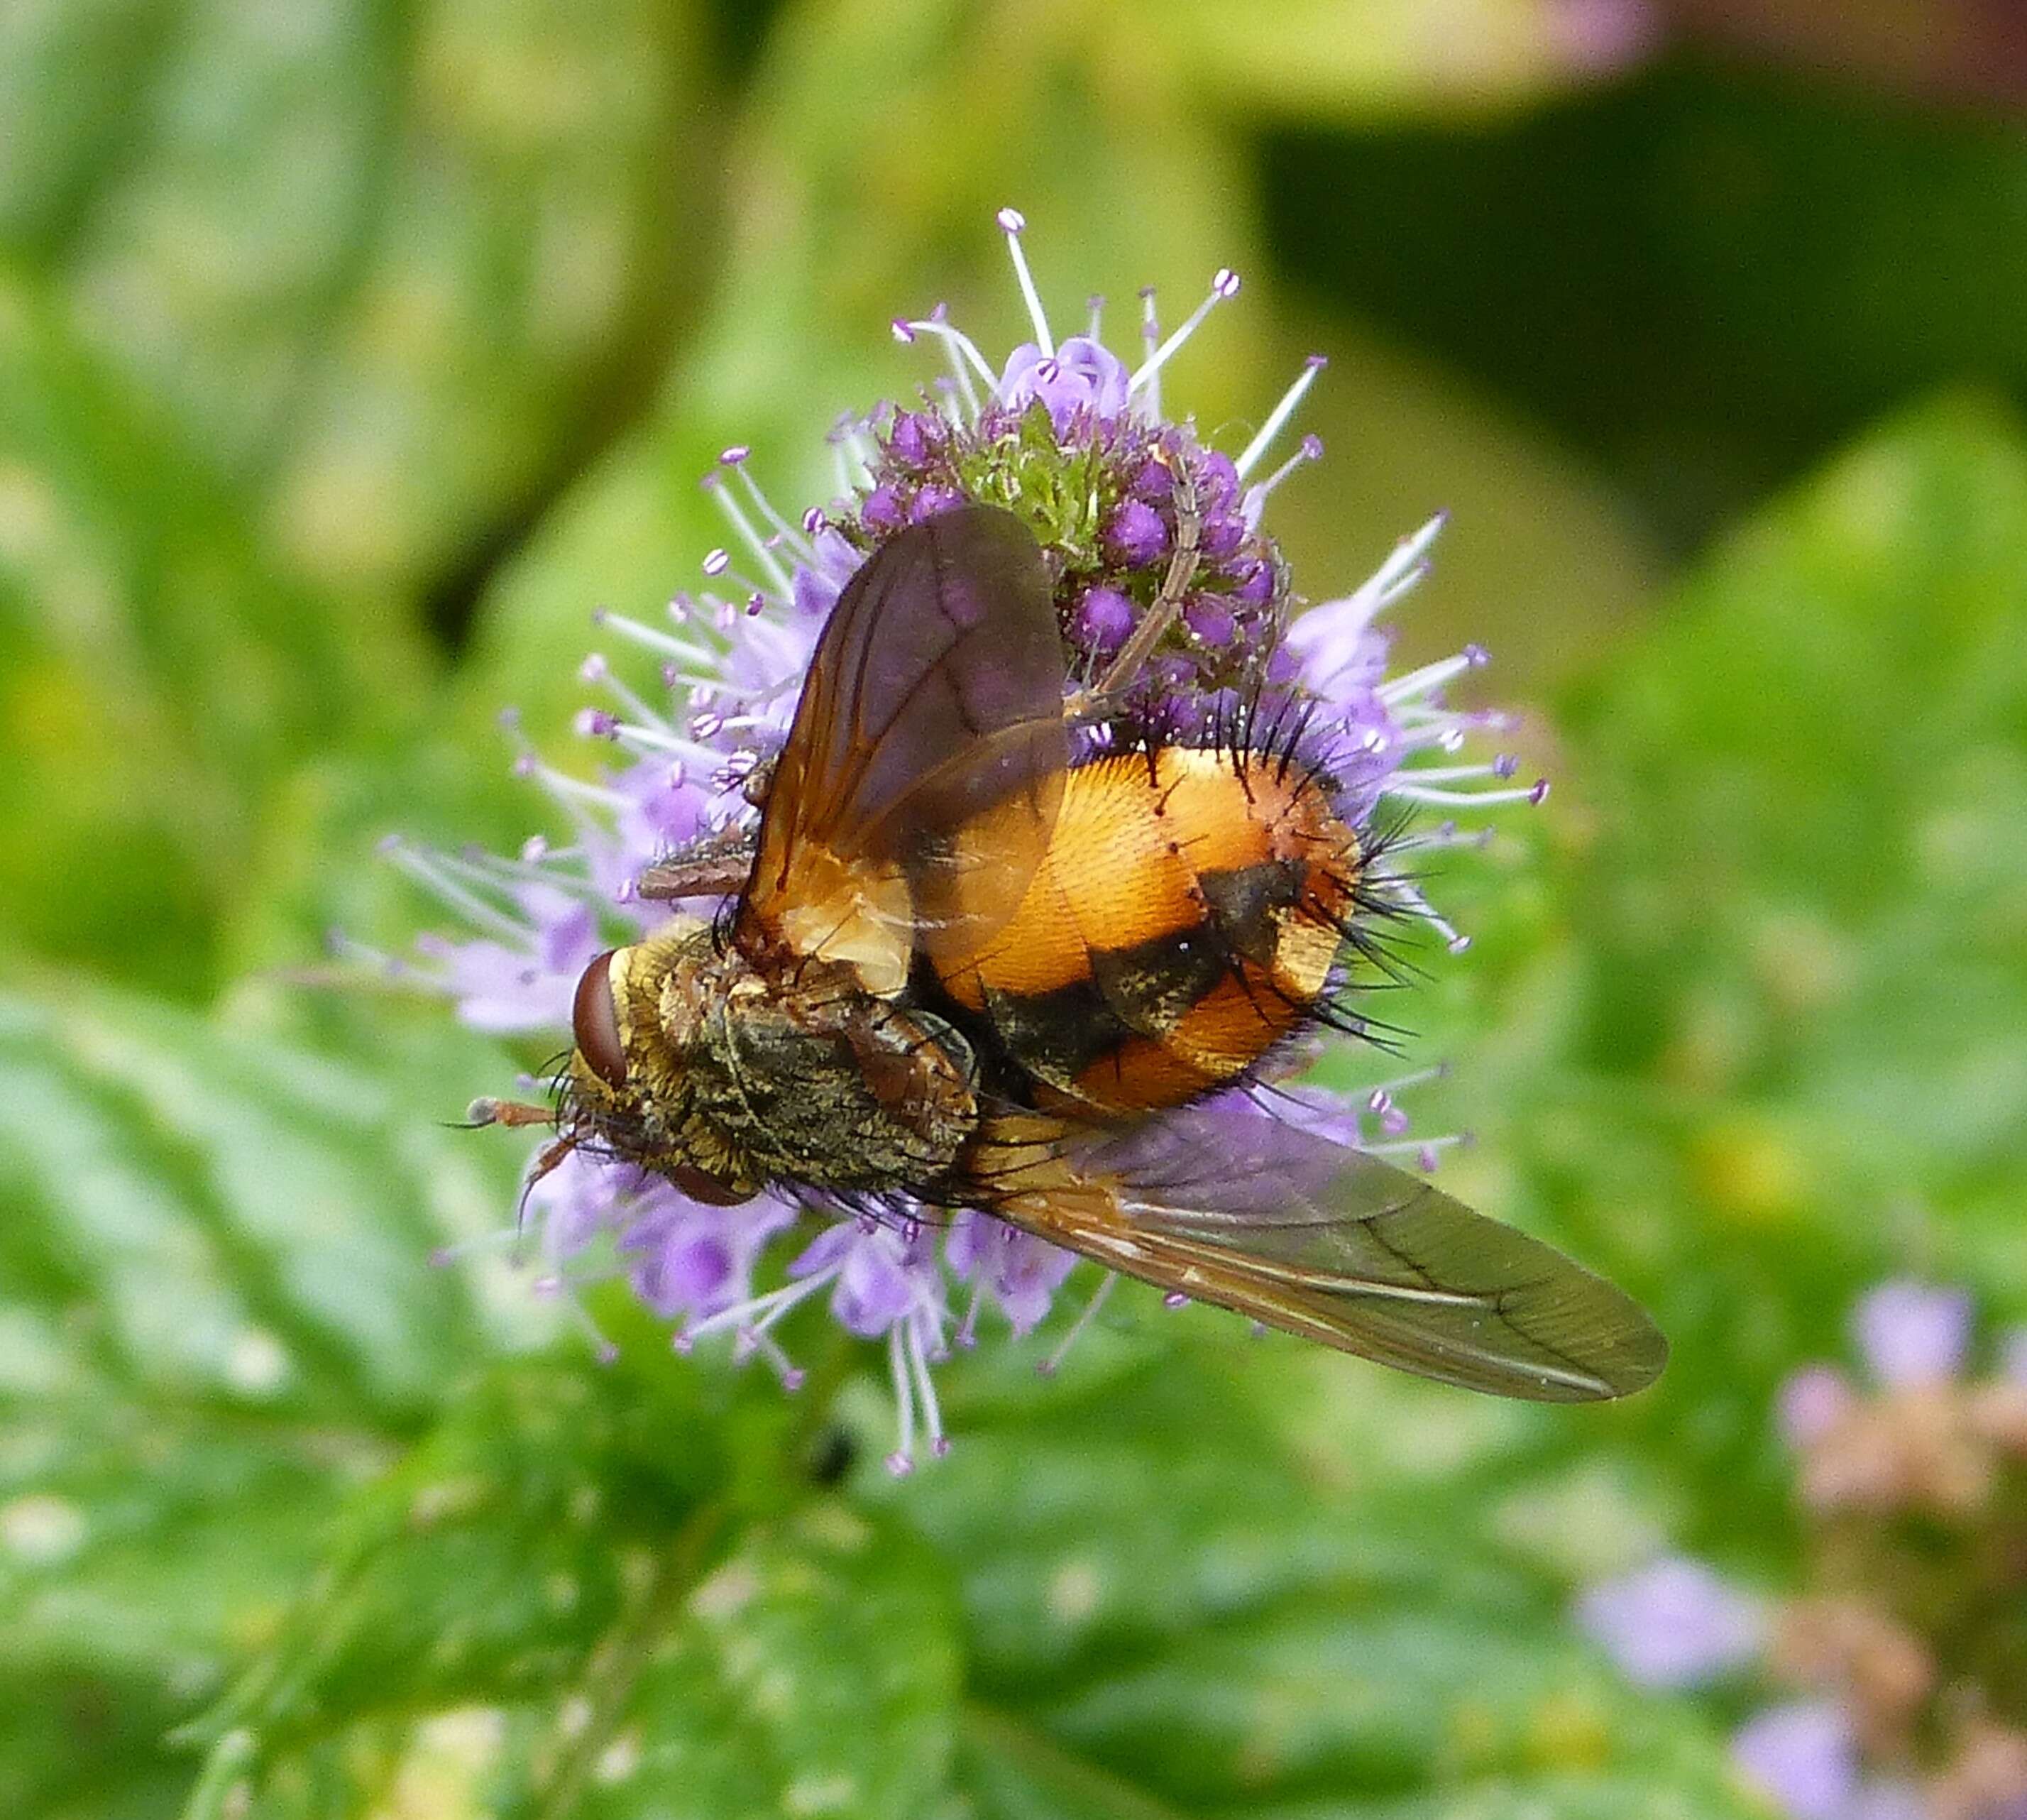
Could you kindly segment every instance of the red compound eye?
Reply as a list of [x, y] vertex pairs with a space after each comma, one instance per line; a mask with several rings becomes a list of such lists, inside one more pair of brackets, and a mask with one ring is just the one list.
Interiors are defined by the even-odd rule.
[[627, 1075], [627, 1065], [610, 977], [610, 965], [615, 951], [606, 951], [596, 956], [582, 973], [575, 993], [573, 1020], [575, 1044], [586, 1064], [600, 1079], [615, 1089], [624, 1087]]

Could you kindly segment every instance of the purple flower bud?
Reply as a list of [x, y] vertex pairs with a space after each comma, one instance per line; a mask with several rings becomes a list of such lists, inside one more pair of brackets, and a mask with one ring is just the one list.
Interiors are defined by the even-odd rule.
[[1169, 528], [1158, 511], [1143, 500], [1130, 498], [1122, 501], [1114, 511], [1102, 541], [1109, 557], [1127, 567], [1139, 567], [1155, 560], [1165, 553], [1169, 545]]
[[1250, 607], [1265, 606], [1272, 600], [1275, 585], [1275, 574], [1272, 563], [1261, 558], [1246, 558], [1229, 570], [1232, 578], [1231, 596], [1235, 602]]
[[964, 503], [964, 496], [954, 488], [939, 484], [929, 484], [923, 486], [917, 494], [910, 509], [910, 517], [913, 522], [918, 522], [951, 510]]
[[867, 526], [882, 531], [898, 529], [906, 520], [899, 492], [892, 486], [883, 484], [876, 487], [866, 496], [860, 509], [860, 515]]
[[1245, 541], [1248, 530], [1242, 519], [1235, 515], [1220, 515], [1206, 518], [1201, 526], [1198, 540], [1199, 552], [1206, 560], [1219, 561], [1236, 552]]
[[1109, 655], [1123, 645], [1135, 625], [1138, 613], [1131, 599], [1121, 591], [1101, 584], [1087, 589], [1072, 620], [1072, 634], [1080, 647], [1098, 656]]
[[902, 412], [896, 415], [888, 440], [888, 449], [904, 463], [911, 467], [919, 466], [927, 457], [932, 445], [931, 423], [922, 413]]
[[1129, 373], [1124, 363], [1099, 343], [1087, 337], [1076, 336], [1062, 341], [1053, 356], [1044, 355], [1036, 344], [1025, 343], [1013, 350], [998, 386], [999, 397], [1010, 408], [1019, 411], [1038, 397], [1043, 402], [1058, 433], [1066, 427], [1074, 414], [1082, 410], [1099, 422], [1118, 418], [1128, 408]]
[[1157, 504], [1166, 503], [1173, 493], [1173, 471], [1169, 461], [1150, 456], [1138, 467], [1129, 484], [1129, 491], [1135, 497]]
[[1185, 603], [1182, 617], [1191, 632], [1208, 645], [1217, 649], [1230, 644], [1236, 633], [1236, 622], [1228, 605], [1217, 596], [1201, 595], [1191, 596]]
[[1241, 487], [1234, 460], [1220, 450], [1206, 451], [1197, 471], [1198, 508], [1207, 515], [1220, 511], [1236, 500]]

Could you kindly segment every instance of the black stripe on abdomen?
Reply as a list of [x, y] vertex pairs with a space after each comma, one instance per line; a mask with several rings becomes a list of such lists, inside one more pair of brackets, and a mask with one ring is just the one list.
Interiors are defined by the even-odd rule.
[[1299, 901], [1307, 869], [1298, 861], [1273, 861], [1242, 869], [1198, 876], [1204, 909], [1202, 918], [1186, 927], [1121, 948], [1087, 947], [1087, 976], [1040, 994], [1015, 994], [986, 988], [984, 1014], [997, 1044], [1018, 1069], [1065, 1092], [1076, 1092], [1080, 1076], [1135, 1040], [1160, 1043], [1214, 988], [1239, 973], [1242, 962], [1263, 970], [1272, 969], [1277, 938], [1276, 913]]

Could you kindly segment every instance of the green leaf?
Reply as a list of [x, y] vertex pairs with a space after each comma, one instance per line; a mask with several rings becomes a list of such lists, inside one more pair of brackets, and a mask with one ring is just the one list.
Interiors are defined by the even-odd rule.
[[493, 537], [629, 408], [636, 364], [653, 358], [703, 266], [689, 246], [708, 189], [700, 156], [711, 134], [692, 8], [644, 0], [493, 6], [457, 0], [391, 10], [367, 0], [305, 0], [279, 32], [237, 8], [138, 3], [11, 10], [0, 32], [0, 66], [21, 93], [28, 148], [0, 189], [0, 234], [58, 281], [68, 322], [241, 493], [276, 563], [291, 576], [355, 595], [361, 626], [402, 605]]
[[452, 1374], [486, 1350], [488, 1335], [463, 1275], [428, 1267], [431, 1250], [506, 1221], [515, 1161], [493, 1150], [491, 1191], [478, 1198], [456, 1176], [428, 1168], [438, 1147], [393, 1086], [290, 1049], [231, 1035], [160, 1005], [74, 992], [60, 1008], [18, 1000], [0, 1009], [0, 1049], [11, 1083], [0, 1109], [0, 1146], [16, 1213], [6, 1224], [10, 1279], [52, 1308], [80, 1310], [87, 1355], [125, 1381], [267, 1408], [408, 1414], [434, 1407]]
[[431, 1268], [431, 1248], [504, 1223], [516, 1159], [452, 1149], [398, 1085], [208, 1024], [179, 1010], [51, 980], [43, 998], [0, 1000], [0, 1689], [22, 1689], [0, 1725], [0, 1810], [168, 1814], [183, 1799], [194, 1763], [164, 1743], [279, 1625], [322, 1553], [323, 1530], [336, 1501], [380, 1471], [472, 1363], [541, 1332], [524, 1300], [490, 1306], [488, 1272]]
[[1947, 401], [1892, 423], [1733, 540], [1685, 589], [1673, 624], [1580, 703], [1577, 765], [1600, 799], [1601, 836], [1568, 872], [1564, 888], [1576, 937], [1591, 954], [1585, 1053], [1595, 1066], [1646, 1079], [1710, 1115], [1696, 1164], [1720, 1216], [1748, 1222], [1819, 1214], [1855, 1249], [1877, 1255], [1878, 1215], [1897, 1196], [1953, 1203], [2021, 1160], [2027, 1087], [2016, 1036], [2027, 1010], [2027, 866], [2020, 862], [2027, 766], [2027, 680], [2012, 656], [2027, 639], [2027, 445], [2012, 420], [1973, 401]]
[[1966, 1281], [1985, 1292], [1997, 1318], [2018, 1313], [2027, 1254], [2016, 1212], [2027, 1135], [2027, 1076], [2018, 1036], [2027, 1017], [2027, 682], [2014, 654], [2027, 647], [2027, 439], [2009, 415], [1976, 399], [1946, 398], [1891, 422], [1730, 538], [1682, 587], [1667, 621], [1586, 683], [1569, 712], [1568, 799], [1548, 875], [1556, 941], [1511, 974], [1479, 1066], [1491, 1108], [1488, 1204], [1550, 1231], [1648, 1300], [1674, 1346], [1669, 1371], [1628, 1413], [1697, 1542], [1771, 1559], [1790, 1531], [1791, 1471], [1773, 1432], [1775, 1387], [1801, 1359], [1842, 1353], [1847, 1312], [1865, 1287], [1898, 1270]]
[[420, 681], [415, 653], [394, 621], [342, 630], [304, 590], [283, 584], [262, 560], [223, 488], [209, 482], [190, 449], [135, 402], [70, 332], [50, 288], [0, 268], [0, 792], [13, 807], [0, 839], [0, 938], [192, 992], [206, 984], [209, 924], [243, 884], [259, 794], [298, 748], [354, 725], [397, 718]]
[[[1169, 1316], [1136, 1295], [1121, 1320], [1186, 1330], [1139, 1356], [1110, 1359], [1082, 1386], [1075, 1354], [1057, 1383], [1010, 1394], [1019, 1361], [985, 1357], [950, 1368], [947, 1403], [958, 1439], [948, 1459], [897, 1487], [866, 1475], [860, 1491], [921, 1528], [961, 1569], [971, 1652], [959, 1785], [982, 1814], [1143, 1816], [1202, 1811], [1326, 1813], [1331, 1803], [1395, 1797], [1405, 1811], [1448, 1813], [1553, 1786], [1601, 1807], [1610, 1788], [1671, 1788], [1685, 1814], [1741, 1814], [1719, 1741], [1682, 1707], [1645, 1699], [1571, 1641], [1558, 1587], [1499, 1541], [1496, 1493], [1556, 1468], [1569, 1422], [1416, 1386], [1396, 1397], [1370, 1367], [1238, 1338], [1228, 1320]], [[1341, 1457], [1328, 1445], [1332, 1410], [1362, 1438]], [[1429, 1445], [1452, 1416], [1451, 1441]]]
[[394, 1476], [363, 1493], [342, 1521], [335, 1557], [266, 1656], [205, 1723], [218, 1742], [190, 1815], [231, 1813], [249, 1798], [282, 1812], [353, 1811], [419, 1776], [444, 1775], [446, 1755], [498, 1806], [541, 1815], [881, 1815], [919, 1811], [941, 1781], [949, 1751], [957, 1657], [941, 1578], [925, 1550], [891, 1524], [826, 1499], [750, 1523], [693, 1479], [695, 1434], [675, 1448], [664, 1426], [647, 1448], [629, 1390], [549, 1369], [525, 1368], [482, 1386]]

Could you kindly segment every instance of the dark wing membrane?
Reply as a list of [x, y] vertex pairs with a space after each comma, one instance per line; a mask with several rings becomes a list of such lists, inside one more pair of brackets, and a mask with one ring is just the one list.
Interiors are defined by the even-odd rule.
[[1188, 1108], [1122, 1137], [1039, 1143], [1020, 1139], [983, 1153], [983, 1171], [996, 1191], [988, 1203], [1010, 1221], [1128, 1274], [1337, 1348], [1422, 1375], [1481, 1391], [1549, 1402], [1625, 1396], [1652, 1381], [1666, 1360], [1666, 1343], [1648, 1316], [1622, 1291], [1540, 1242], [1473, 1212], [1427, 1181], [1244, 1102]]
[[1036, 539], [1011, 513], [967, 505], [897, 533], [870, 557], [844, 590], [819, 640], [794, 722], [775, 770], [739, 923], [743, 932], [802, 954], [835, 951], [856, 959], [881, 938], [905, 942], [910, 921], [948, 914], [955, 832], [990, 810], [993, 838], [966, 863], [994, 870], [994, 891], [962, 890], [964, 914], [1010, 914], [1048, 842], [1069, 752], [1062, 707], [1066, 669], [1048, 574]]

